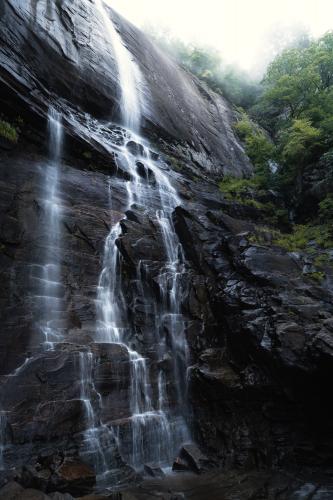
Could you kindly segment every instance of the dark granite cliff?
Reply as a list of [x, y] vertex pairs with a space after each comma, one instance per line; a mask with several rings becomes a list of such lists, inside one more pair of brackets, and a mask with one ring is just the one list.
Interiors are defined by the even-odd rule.
[[[126, 182], [130, 174], [117, 163], [117, 148], [124, 141], [119, 121], [119, 81], [114, 55], [92, 0], [2, 0], [0, 4], [0, 100], [2, 117], [20, 128], [18, 142], [0, 141], [0, 274], [1, 278], [0, 389], [2, 483], [13, 478], [26, 488], [34, 488], [52, 495], [56, 490], [76, 497], [92, 491], [95, 483], [94, 469], [82, 458], [85, 424], [78, 366], [78, 356], [89, 348], [93, 354], [93, 380], [103, 405], [92, 403], [105, 429], [117, 423], [126, 450], [131, 439], [128, 396], [130, 371], [128, 353], [119, 345], [96, 342], [96, 293], [106, 239], [111, 225], [120, 220], [122, 232], [117, 242], [122, 259], [122, 276], [133, 346], [148, 359], [152, 378], [156, 380], [160, 362], [157, 357], [158, 344], [152, 333], [156, 311], [146, 306], [148, 300], [158, 307], [162, 300], [157, 287], [158, 272], [166, 263], [163, 236], [156, 221], [160, 195], [153, 174], [145, 169], [144, 176], [150, 190], [150, 206], [127, 206]], [[205, 455], [191, 450], [194, 468], [223, 468], [225, 472], [202, 474], [203, 479], [172, 479], [167, 488], [162, 480], [125, 494], [123, 498], [149, 498], [151, 491], [162, 491], [161, 498], [207, 498], [207, 489], [211, 489], [211, 498], [241, 499], [310, 498], [314, 500], [333, 498], [328, 478], [333, 464], [333, 421], [329, 395], [333, 366], [333, 318], [331, 283], [319, 284], [303, 275], [303, 255], [289, 254], [277, 247], [255, 244], [251, 237], [254, 226], [263, 223], [261, 211], [224, 200], [216, 182], [223, 174], [250, 175], [252, 168], [231, 126], [236, 118], [230, 105], [166, 57], [141, 33], [110, 9], [113, 20], [145, 79], [140, 92], [143, 110], [143, 134], [148, 139], [164, 173], [179, 194], [180, 202], [173, 213], [173, 223], [187, 262], [181, 276], [182, 295], [181, 308], [189, 351], [188, 377], [189, 420], [194, 440]], [[42, 195], [44, 170], [48, 161], [47, 112], [52, 105], [63, 118], [65, 141], [60, 167], [62, 204], [61, 241], [56, 251], [61, 255], [61, 328], [65, 341], [49, 352], [41, 349], [42, 338], [36, 326], [40, 307], [38, 300], [38, 266], [50, 231]], [[121, 489], [140, 481], [119, 450], [117, 439], [110, 440], [106, 430], [104, 445], [111, 472], [108, 487]], [[165, 356], [163, 363], [171, 406], [177, 389], [171, 372], [172, 356]], [[50, 498], [42, 493], [30, 497], [17, 485], [8, 483], [1, 498]], [[143, 259], [146, 266], [138, 287], [136, 270]], [[112, 211], [109, 204], [109, 185], [112, 189]], [[187, 466], [183, 453], [178, 462]]]

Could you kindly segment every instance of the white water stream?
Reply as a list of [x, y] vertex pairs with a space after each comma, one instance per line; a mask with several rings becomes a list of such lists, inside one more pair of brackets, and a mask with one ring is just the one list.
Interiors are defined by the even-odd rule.
[[[184, 323], [180, 308], [181, 300], [181, 279], [185, 264], [182, 249], [173, 226], [172, 217], [173, 211], [180, 203], [177, 193], [160, 167], [158, 154], [153, 154], [149, 142], [140, 136], [141, 110], [141, 99], [139, 91], [143, 81], [140, 71], [123, 42], [101, 0], [95, 0], [106, 33], [112, 45], [118, 68], [121, 93], [120, 100], [121, 124], [124, 128], [124, 143], [116, 148], [119, 165], [128, 172], [130, 180], [126, 181], [127, 205], [123, 210], [130, 209], [135, 205], [141, 207], [159, 227], [163, 242], [165, 258], [158, 275], [157, 282], [160, 289], [160, 300], [147, 298], [144, 306], [154, 311], [153, 334], [157, 348], [157, 358], [158, 373], [152, 376], [150, 360], [133, 348], [133, 326], [130, 322], [121, 273], [122, 257], [116, 242], [122, 235], [121, 222], [113, 223], [105, 242], [102, 268], [98, 282], [96, 302], [97, 318], [94, 342], [98, 344], [120, 344], [128, 357], [130, 380], [128, 393], [129, 403], [129, 414], [122, 423], [112, 422], [103, 423], [100, 416], [104, 400], [95, 387], [94, 372], [98, 349], [81, 345], [75, 355], [79, 377], [78, 398], [81, 402], [84, 422], [83, 440], [80, 452], [82, 457], [94, 464], [96, 472], [101, 479], [110, 473], [111, 454], [116, 441], [123, 459], [137, 470], [141, 470], [146, 462], [169, 468], [183, 441], [189, 440], [189, 433], [186, 421], [186, 380], [187, 346], [184, 334]], [[62, 241], [61, 223], [63, 206], [60, 193], [60, 172], [63, 143], [62, 116], [51, 108], [48, 115], [49, 161], [44, 167], [41, 199], [43, 206], [45, 233], [41, 263], [32, 266], [32, 278], [37, 284], [40, 311], [38, 324], [42, 337], [42, 350], [56, 351], [60, 344], [66, 343], [65, 329], [66, 303], [61, 275]], [[136, 281], [141, 299], [145, 296], [144, 289], [145, 261], [141, 260], [137, 266]], [[0, 470], [3, 464], [6, 423], [5, 415], [0, 410]], [[21, 373], [34, 358], [29, 356], [9, 377], [13, 377]], [[171, 359], [172, 374], [164, 368], [163, 362], [167, 358]], [[176, 388], [176, 394], [170, 395], [169, 383]], [[112, 188], [110, 183], [110, 207], [112, 204]], [[152, 189], [154, 200], [152, 204]]]
[[[122, 124], [127, 130], [123, 147], [118, 148], [118, 163], [129, 172], [131, 180], [127, 182], [128, 208], [135, 204], [149, 209], [151, 188], [148, 184], [148, 171], [153, 175], [160, 205], [155, 214], [156, 220], [160, 226], [165, 248], [166, 263], [161, 269], [158, 280], [163, 301], [158, 306], [154, 305], [156, 315], [155, 326], [157, 337], [165, 325], [170, 333], [173, 364], [173, 381], [177, 388], [176, 402], [170, 408], [166, 388], [166, 375], [161, 368], [157, 381], [151, 380], [147, 360], [141, 355], [130, 347], [129, 339], [131, 335], [130, 327], [128, 323], [126, 302], [121, 281], [121, 256], [116, 243], [121, 234], [121, 226], [119, 222], [113, 225], [106, 240], [104, 251], [103, 266], [99, 281], [97, 301], [97, 342], [120, 343], [127, 349], [131, 368], [130, 398], [132, 441], [132, 449], [130, 453], [123, 450], [124, 458], [136, 469], [141, 469], [146, 461], [166, 466], [170, 464], [182, 442], [188, 439], [189, 435], [184, 416], [186, 404], [185, 382], [187, 347], [184, 335], [184, 326], [180, 310], [181, 297], [180, 280], [184, 264], [183, 253], [172, 223], [172, 214], [179, 201], [177, 194], [168, 179], [152, 156], [149, 143], [140, 136], [141, 108], [139, 90], [143, 77], [123, 42], [101, 0], [96, 0], [96, 5], [103, 21], [105, 29], [113, 47], [113, 51], [118, 66], [121, 91], [121, 114]], [[168, 354], [168, 345], [162, 335], [158, 340], [160, 361]], [[147, 173], [146, 178], [138, 173], [138, 164], [142, 165]], [[153, 384], [157, 386], [157, 398], [153, 399]], [[140, 284], [142, 277], [139, 268], [136, 279]], [[121, 433], [118, 433], [120, 448], [122, 448]], [[134, 148], [127, 147], [134, 144]]]

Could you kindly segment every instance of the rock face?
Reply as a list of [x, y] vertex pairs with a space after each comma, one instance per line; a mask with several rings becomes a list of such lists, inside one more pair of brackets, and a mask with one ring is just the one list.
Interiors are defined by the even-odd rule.
[[[12, 122], [19, 120], [20, 136], [17, 144], [0, 143], [0, 259], [1, 288], [0, 375], [0, 461], [3, 469], [16, 468], [11, 477], [27, 489], [42, 489], [40, 499], [56, 494], [83, 495], [95, 487], [90, 452], [86, 447], [87, 413], [79, 367], [87, 348], [92, 354], [92, 374], [96, 395], [90, 402], [102, 425], [98, 438], [109, 466], [108, 486], [137, 482], [138, 477], [124, 458], [131, 442], [129, 401], [130, 363], [128, 351], [121, 345], [96, 342], [96, 300], [105, 242], [111, 227], [121, 220], [121, 233], [116, 243], [122, 259], [122, 281], [131, 333], [131, 345], [147, 359], [152, 379], [156, 382], [161, 363], [167, 376], [166, 389], [172, 408], [178, 389], [173, 378], [171, 348], [161, 361], [158, 357], [159, 340], [153, 336], [156, 308], [163, 301], [157, 280], [166, 261], [164, 236], [157, 222], [160, 195], [154, 174], [142, 161], [137, 167], [138, 176], [144, 180], [150, 192], [150, 206], [128, 205], [127, 184], [131, 175], [119, 165], [117, 149], [123, 144], [124, 132], [116, 123], [119, 117], [119, 91], [118, 76], [111, 45], [103, 34], [102, 22], [92, 1], [3, 0], [0, 5], [0, 102], [5, 117]], [[150, 140], [156, 161], [178, 193], [180, 202], [173, 213], [173, 223], [186, 259], [181, 278], [182, 295], [180, 307], [189, 348], [187, 374], [192, 436], [202, 451], [190, 444], [182, 450], [178, 461], [201, 472], [207, 465], [263, 467], [315, 468], [319, 466], [328, 471], [333, 462], [333, 432], [329, 393], [332, 371], [333, 339], [332, 291], [328, 283], [321, 285], [303, 276], [302, 256], [289, 254], [275, 247], [254, 245], [249, 236], [263, 214], [224, 200], [214, 179], [226, 172], [247, 175], [252, 169], [232, 130], [234, 115], [228, 104], [170, 61], [142, 34], [110, 9], [112, 17], [145, 78], [140, 91], [144, 109], [144, 133]], [[61, 285], [55, 294], [61, 305], [56, 326], [65, 340], [47, 353], [41, 347], [43, 339], [37, 326], [40, 313], [40, 266], [50, 231], [43, 194], [44, 171], [48, 163], [46, 113], [50, 105], [55, 106], [63, 118], [66, 139], [60, 165], [61, 238], [55, 252], [60, 255]], [[237, 498], [249, 498], [265, 489], [261, 481]], [[146, 463], [149, 475], [161, 475], [157, 464]], [[9, 483], [13, 498], [22, 493], [17, 484]], [[171, 342], [167, 321], [163, 327], [163, 336]], [[138, 284], [137, 270], [144, 260], [145, 265]], [[127, 145], [132, 152], [143, 146], [134, 143]], [[320, 488], [312, 485], [309, 496]], [[109, 431], [117, 426], [118, 436]], [[119, 437], [125, 445], [119, 451]]]
[[[63, 99], [73, 112], [77, 107], [105, 120], [119, 118], [119, 98], [120, 94], [117, 70], [111, 43], [106, 37], [102, 18], [97, 12], [95, 4], [89, 0], [62, 1], [40, 0], [5, 0], [0, 7], [1, 20], [0, 29], [1, 44], [2, 78], [39, 112], [53, 99]], [[242, 148], [232, 130], [233, 113], [225, 101], [210, 91], [191, 75], [186, 73], [167, 57], [144, 35], [114, 12], [109, 11], [125, 42], [140, 68], [144, 78], [140, 90], [146, 127], [152, 130], [157, 141], [165, 137], [176, 141], [184, 158], [216, 172], [250, 173], [251, 168]]]

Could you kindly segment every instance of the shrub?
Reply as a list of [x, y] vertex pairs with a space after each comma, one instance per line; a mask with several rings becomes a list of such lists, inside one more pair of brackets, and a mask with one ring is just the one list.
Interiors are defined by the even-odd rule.
[[251, 160], [255, 168], [255, 176], [257, 185], [266, 190], [271, 184], [272, 173], [270, 167], [270, 162], [274, 159], [276, 154], [275, 147], [265, 134], [263, 130], [253, 124], [245, 113], [242, 119], [238, 121], [234, 128], [238, 135], [245, 143], [245, 149], [246, 153]]
[[307, 277], [319, 282], [323, 281], [326, 278], [325, 273], [324, 273], [320, 271], [319, 272], [315, 272], [309, 273], [306, 275]]
[[305, 249], [308, 245], [310, 241], [315, 241], [320, 246], [324, 248], [329, 248], [333, 247], [333, 236], [331, 228], [329, 225], [320, 225], [316, 226], [308, 225], [295, 225], [292, 233], [280, 233], [280, 235], [274, 239], [274, 243], [290, 252]]
[[16, 128], [6, 121], [2, 120], [0, 120], [0, 136], [13, 143], [17, 143], [18, 139], [18, 134]]
[[244, 117], [235, 124], [234, 127], [235, 130], [241, 139], [244, 140], [253, 133], [253, 126], [248, 118], [244, 116]]
[[250, 190], [256, 188], [256, 182], [254, 178], [248, 179], [239, 178], [231, 176], [225, 176], [223, 180], [219, 184], [220, 189], [225, 195], [226, 199], [232, 200], [236, 198], [244, 195]]
[[315, 258], [314, 263], [316, 267], [325, 267], [330, 265], [331, 264], [331, 260], [329, 254], [325, 253], [319, 255]]
[[319, 214], [320, 218], [324, 221], [332, 221], [333, 217], [333, 196], [329, 194], [326, 198], [319, 203]]

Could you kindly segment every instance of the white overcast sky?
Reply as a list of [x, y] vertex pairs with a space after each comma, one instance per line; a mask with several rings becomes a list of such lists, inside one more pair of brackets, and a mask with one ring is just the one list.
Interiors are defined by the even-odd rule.
[[333, 0], [159, 0], [106, 0], [112, 7], [139, 27], [150, 24], [167, 28], [175, 35], [185, 40], [213, 46], [220, 50], [226, 61], [236, 63], [244, 69], [251, 71], [260, 64], [260, 60], [267, 57], [267, 37], [269, 32], [277, 32], [278, 27], [288, 29], [296, 25], [306, 26], [313, 35], [317, 36], [333, 28]]

